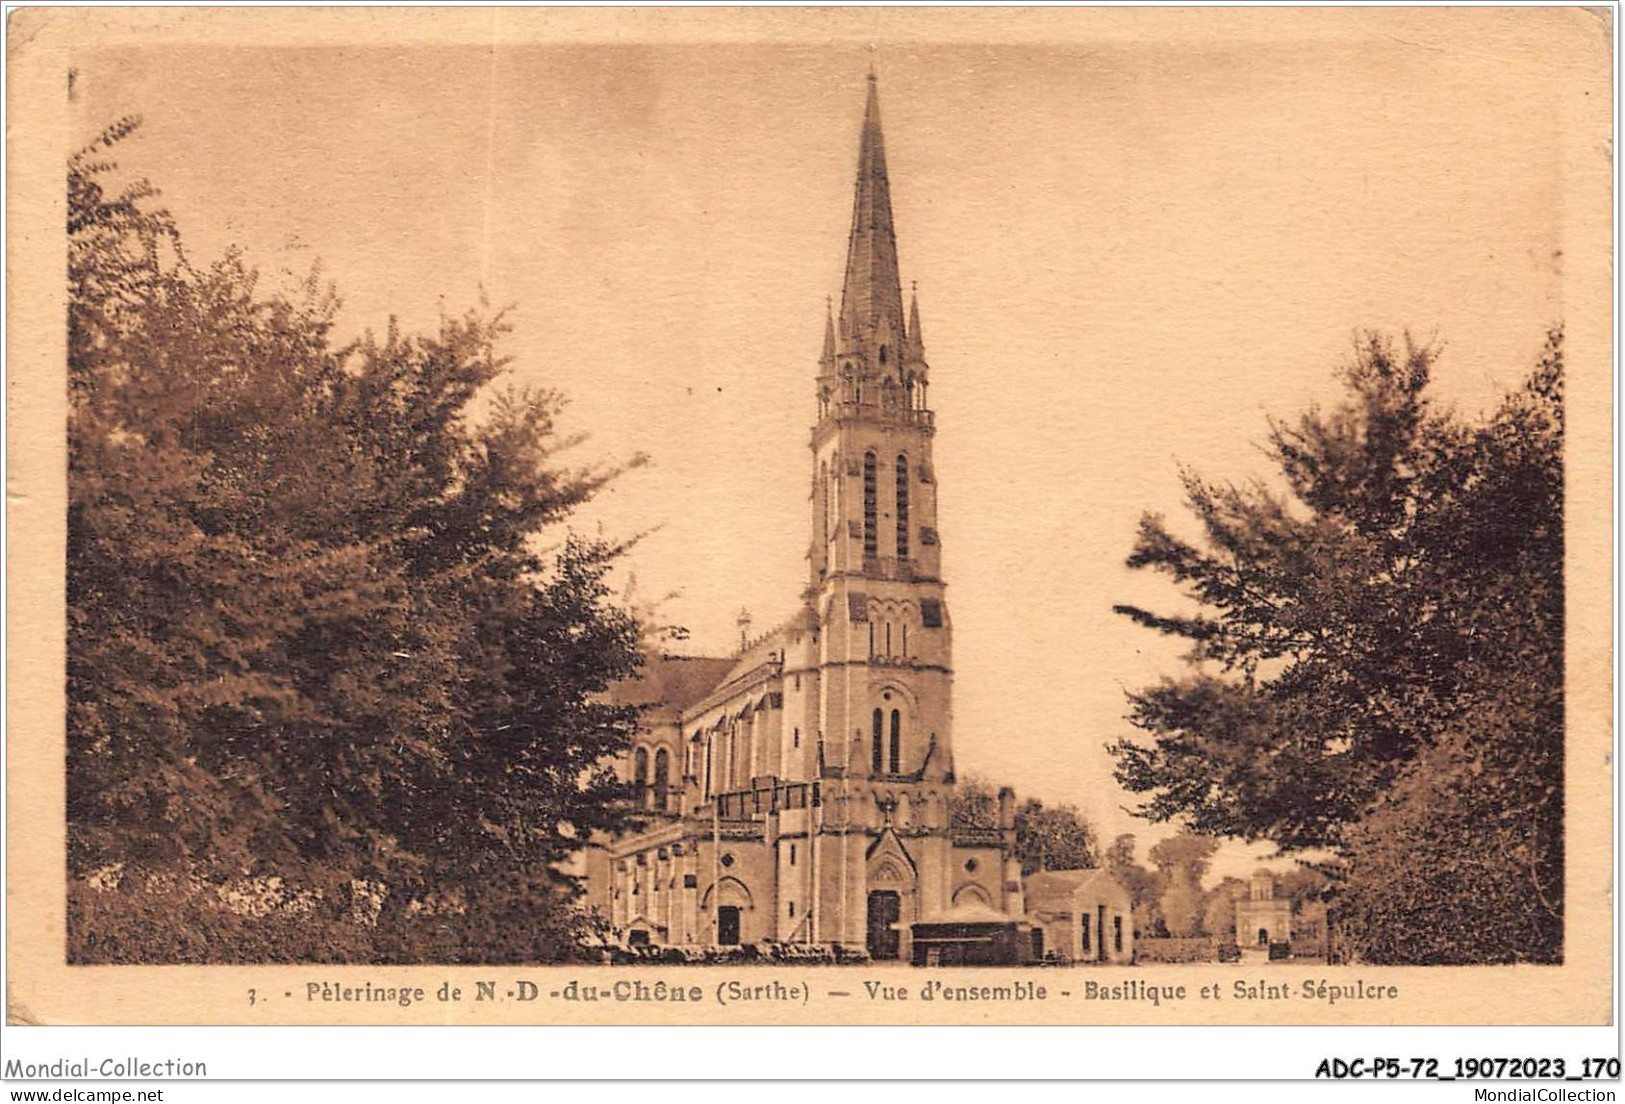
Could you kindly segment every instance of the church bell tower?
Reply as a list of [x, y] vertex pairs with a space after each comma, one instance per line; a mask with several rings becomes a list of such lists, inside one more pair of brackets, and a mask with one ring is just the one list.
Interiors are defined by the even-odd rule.
[[813, 472], [810, 589], [819, 628], [821, 758], [826, 768], [848, 779], [872, 779], [879, 783], [951, 780], [951, 640], [940, 567], [936, 482], [932, 459], [933, 415], [926, 400], [929, 378], [916, 295], [905, 317], [875, 75], [870, 74], [860, 140], [851, 228], [839, 312], [829, 307], [816, 379], [816, 420], [811, 437]]

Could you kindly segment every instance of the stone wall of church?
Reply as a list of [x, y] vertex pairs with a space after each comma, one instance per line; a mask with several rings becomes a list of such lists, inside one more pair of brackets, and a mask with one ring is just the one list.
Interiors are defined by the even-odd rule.
[[687, 756], [698, 793], [689, 808], [713, 795], [749, 790], [753, 779], [777, 776], [782, 769], [781, 755], [784, 708], [777, 663], [766, 665], [756, 678], [745, 680], [725, 695], [719, 695], [683, 717], [683, 726], [689, 734]]
[[612, 924], [637, 942], [708, 945], [723, 939], [745, 943], [765, 941], [840, 943], [856, 949], [870, 945], [872, 895], [893, 895], [898, 957], [908, 958], [909, 925], [967, 907], [1020, 912], [1019, 894], [1012, 896], [1005, 882], [1004, 857], [999, 835], [957, 844], [946, 827], [948, 787], [900, 787], [839, 779], [825, 781], [821, 806], [789, 809], [743, 821], [704, 820], [702, 816], [618, 841], [605, 851], [611, 899], [608, 915]]
[[780, 731], [780, 777], [792, 781], [807, 781], [818, 778], [817, 756], [820, 731], [819, 704], [820, 671], [817, 660], [820, 633], [809, 629], [786, 632], [784, 646], [784, 669], [781, 684], [784, 708]]
[[738, 943], [754, 943], [778, 937], [775, 857], [764, 838], [746, 839], [724, 837], [716, 840], [702, 834], [694, 840], [701, 889], [697, 922], [697, 942], [707, 944], [721, 943], [718, 932], [722, 909], [738, 909]]

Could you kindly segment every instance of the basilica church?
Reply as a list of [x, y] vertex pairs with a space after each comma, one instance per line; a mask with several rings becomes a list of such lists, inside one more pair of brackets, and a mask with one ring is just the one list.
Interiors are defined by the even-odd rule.
[[950, 816], [954, 792], [952, 625], [942, 575], [928, 367], [917, 300], [905, 314], [876, 83], [871, 74], [861, 131], [851, 229], [839, 313], [829, 312], [812, 388], [809, 578], [797, 615], [725, 658], [651, 656], [639, 680], [617, 689], [621, 700], [644, 706], [640, 732], [618, 768], [643, 810], [644, 828], [588, 849], [587, 899], [628, 943], [699, 946], [763, 943], [810, 943], [863, 949], [871, 958], [939, 961], [929, 941], [975, 929], [1022, 941], [1021, 958], [1032, 954], [1008, 790], [1000, 795], [998, 818], [955, 827]]

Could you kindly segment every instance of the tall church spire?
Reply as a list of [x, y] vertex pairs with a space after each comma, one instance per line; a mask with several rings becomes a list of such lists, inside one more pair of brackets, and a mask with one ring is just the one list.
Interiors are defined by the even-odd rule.
[[878, 80], [871, 71], [860, 141], [853, 214], [840, 318], [841, 352], [861, 358], [865, 374], [895, 364], [906, 334], [895, 236], [878, 101]]

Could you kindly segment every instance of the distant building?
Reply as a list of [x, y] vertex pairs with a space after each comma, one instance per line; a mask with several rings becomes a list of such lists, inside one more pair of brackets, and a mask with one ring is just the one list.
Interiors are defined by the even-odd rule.
[[1129, 891], [1104, 870], [1045, 871], [1028, 876], [1023, 886], [1026, 905], [1031, 922], [1042, 928], [1045, 952], [1057, 952], [1075, 962], [1126, 963], [1134, 960], [1134, 936], [1132, 902]]
[[[636, 791], [647, 825], [586, 854], [589, 899], [629, 943], [721, 945], [767, 941], [842, 944], [881, 959], [912, 959], [915, 925], [970, 923], [1012, 927], [999, 938], [1028, 938], [1008, 790], [995, 826], [955, 829], [950, 818], [955, 789], [951, 705], [951, 627], [941, 569], [929, 380], [917, 300], [905, 315], [875, 79], [869, 77], [840, 313], [829, 312], [812, 390], [809, 578], [798, 613], [730, 658], [655, 659], [639, 682], [620, 688], [622, 700], [651, 704], [634, 745], [617, 769]], [[939, 926], [932, 958], [967, 954]]]
[[1248, 897], [1236, 901], [1236, 940], [1241, 947], [1267, 947], [1271, 944], [1288, 944], [1292, 938], [1292, 906], [1289, 898], [1277, 897], [1275, 877], [1267, 870], [1260, 868], [1251, 877]]

